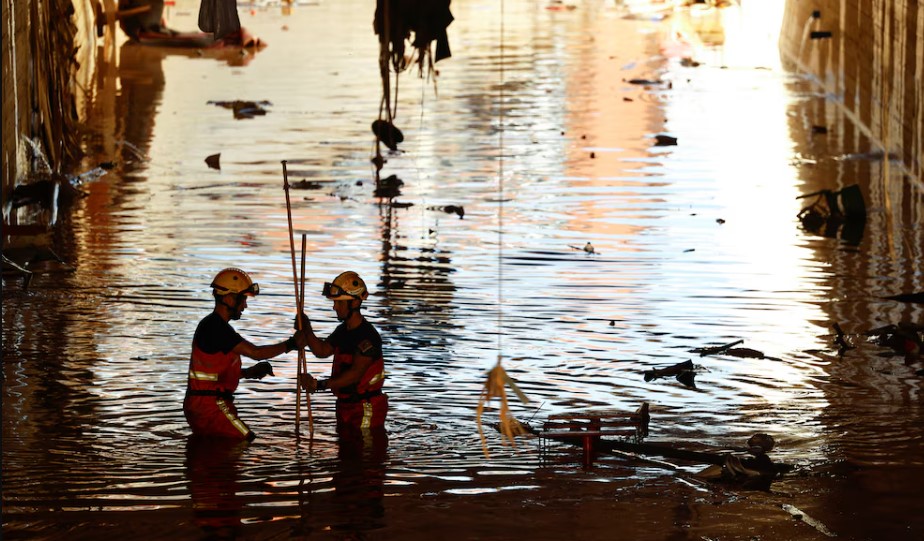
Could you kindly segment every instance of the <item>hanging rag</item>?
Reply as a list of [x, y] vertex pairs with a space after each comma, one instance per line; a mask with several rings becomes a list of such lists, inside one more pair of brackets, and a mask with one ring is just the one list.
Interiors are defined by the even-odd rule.
[[237, 9], [237, 4], [236, 0], [201, 0], [198, 23], [199, 28], [204, 32], [208, 32], [213, 33], [216, 40], [221, 39], [232, 33], [240, 31], [241, 27]]
[[[390, 42], [390, 53], [398, 72], [404, 67], [405, 40], [410, 41], [411, 46], [418, 50], [417, 63], [422, 71], [425, 67], [431, 43], [436, 41], [436, 49], [431, 62], [437, 62], [451, 56], [447, 32], [447, 28], [454, 19], [450, 11], [450, 0], [378, 0], [374, 18], [374, 29], [382, 43]], [[385, 20], [389, 23], [386, 30]]]

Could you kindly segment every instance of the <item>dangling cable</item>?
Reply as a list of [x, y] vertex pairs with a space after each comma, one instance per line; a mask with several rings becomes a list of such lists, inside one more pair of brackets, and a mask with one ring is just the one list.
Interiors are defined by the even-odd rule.
[[499, 138], [498, 179], [498, 278], [497, 285], [498, 291], [497, 295], [498, 307], [497, 313], [498, 361], [499, 366], [502, 357], [503, 317], [503, 244], [504, 164], [504, 120], [505, 49], [504, 38], [505, 34], [504, 1], [501, 0], [500, 35], [500, 48], [498, 106]]
[[499, 73], [498, 98], [499, 139], [498, 178], [498, 245], [497, 336], [498, 342], [497, 363], [489, 372], [481, 394], [476, 412], [476, 420], [485, 457], [490, 457], [481, 421], [481, 417], [485, 404], [494, 398], [500, 398], [499, 422], [498, 427], [506, 443], [516, 446], [514, 437], [526, 433], [523, 426], [510, 414], [505, 387], [509, 385], [518, 398], [525, 404], [530, 401], [501, 366], [503, 346], [503, 254], [504, 150], [504, 51], [504, 1], [501, 0]]

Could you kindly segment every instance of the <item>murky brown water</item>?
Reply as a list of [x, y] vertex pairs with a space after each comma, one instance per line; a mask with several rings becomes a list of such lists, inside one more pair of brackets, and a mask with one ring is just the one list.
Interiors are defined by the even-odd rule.
[[[780, 69], [771, 31], [773, 11], [684, 12], [662, 19], [649, 13], [629, 20], [613, 2], [582, 1], [574, 11], [549, 11], [543, 2], [505, 0], [503, 52], [500, 47], [500, 2], [453, 2], [452, 58], [439, 63], [438, 90], [410, 74], [402, 76], [398, 124], [407, 138], [382, 171], [406, 182], [394, 201], [373, 198], [372, 133], [380, 96], [370, 2], [348, 1], [241, 9], [243, 23], [270, 44], [257, 54], [190, 52], [123, 45], [97, 59], [88, 167], [112, 159], [119, 167], [86, 189], [65, 229], [66, 257], [77, 271], [37, 276], [25, 292], [17, 279], [3, 282], [3, 534], [10, 539], [194, 539], [204, 536], [203, 521], [240, 524], [240, 538], [543, 539], [817, 539], [825, 536], [785, 510], [793, 505], [846, 539], [919, 539], [924, 535], [921, 368], [853, 335], [858, 347], [838, 357], [831, 324], [854, 334], [890, 323], [923, 321], [921, 306], [881, 299], [888, 294], [924, 290], [924, 189], [881, 158], [841, 111], [800, 76]], [[334, 329], [334, 313], [316, 291], [342, 269], [355, 269], [373, 286], [366, 312], [385, 337], [391, 402], [387, 456], [338, 456], [329, 397], [315, 397], [316, 436], [313, 444], [293, 438], [295, 356], [274, 360], [276, 377], [242, 384], [237, 403], [259, 439], [247, 448], [222, 452], [189, 446], [181, 408], [192, 332], [211, 306], [208, 284], [215, 271], [232, 264], [250, 270], [265, 290], [236, 327], [256, 344], [285, 338], [294, 308], [281, 160], [287, 160], [290, 181], [314, 181], [319, 187], [292, 192], [295, 228], [307, 234], [308, 311], [322, 332]], [[758, 430], [777, 438], [776, 459], [799, 467], [765, 494], [690, 483], [691, 465], [676, 471], [611, 455], [582, 471], [579, 450], [554, 446], [544, 458], [533, 441], [511, 450], [490, 434], [491, 459], [483, 456], [474, 417], [478, 393], [500, 350], [504, 365], [534, 403], [511, 406], [521, 420], [598, 407], [633, 410], [646, 400], [652, 407], [651, 442], [668, 441], [699, 449], [737, 447]], [[858, 243], [806, 233], [796, 218], [805, 192], [862, 185], [870, 214]], [[689, 359], [697, 365], [696, 390], [667, 379], [644, 382], [641, 371]], [[690, 349], [740, 340], [771, 359], [699, 356]], [[268, 115], [240, 121], [208, 100], [269, 100]], [[171, 27], [193, 30], [198, 3], [182, 0], [168, 13]], [[498, 245], [499, 158], [503, 154], [503, 245]], [[676, 136], [678, 146], [654, 146], [655, 133]], [[204, 157], [221, 152], [221, 171], [207, 168]], [[634, 77], [664, 81], [648, 88], [626, 82]], [[447, 205], [464, 207], [464, 219], [443, 209]], [[598, 254], [575, 250], [590, 241]], [[703, 64], [683, 66], [685, 55]]]

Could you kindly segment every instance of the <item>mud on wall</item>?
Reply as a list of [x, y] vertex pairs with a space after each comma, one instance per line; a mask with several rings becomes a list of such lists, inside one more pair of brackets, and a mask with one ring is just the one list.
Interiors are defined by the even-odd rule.
[[2, 197], [4, 206], [14, 186], [44, 164], [36, 163], [26, 138], [34, 142], [46, 158], [50, 169], [57, 172], [68, 172], [69, 165], [81, 156], [75, 95], [78, 90], [74, 82], [82, 60], [89, 52], [93, 37], [89, 32], [93, 25], [91, 4], [85, 0], [2, 0]]
[[[919, 181], [924, 179], [924, 90], [924, 7], [919, 0], [787, 0], [780, 38], [781, 57], [790, 68], [811, 74], [862, 128], [841, 134], [847, 142], [853, 141], [856, 152], [885, 151], [901, 160], [908, 174]], [[872, 142], [872, 148], [864, 140]]]

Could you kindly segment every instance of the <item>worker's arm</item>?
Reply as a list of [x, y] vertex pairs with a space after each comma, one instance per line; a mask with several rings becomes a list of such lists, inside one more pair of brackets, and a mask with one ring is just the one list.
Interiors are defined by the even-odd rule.
[[324, 379], [318, 380], [307, 374], [303, 374], [302, 385], [310, 392], [318, 392], [327, 390], [331, 390], [336, 393], [340, 388], [345, 387], [358, 383], [367, 369], [371, 366], [375, 359], [371, 357], [360, 355], [354, 355], [354, 361], [349, 369], [329, 379]]
[[302, 332], [298, 332], [285, 341], [276, 344], [261, 346], [257, 346], [246, 340], [239, 343], [233, 350], [237, 354], [256, 360], [262, 360], [274, 358], [284, 353], [297, 349], [305, 347], [308, 343], [308, 337], [306, 333]]
[[325, 340], [318, 337], [313, 330], [309, 318], [303, 314], [301, 320], [302, 331], [306, 337], [306, 345], [317, 358], [326, 358], [334, 354], [334, 347]]

